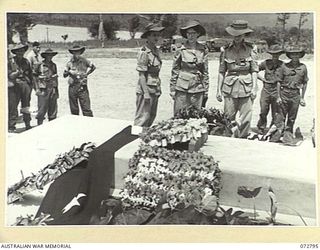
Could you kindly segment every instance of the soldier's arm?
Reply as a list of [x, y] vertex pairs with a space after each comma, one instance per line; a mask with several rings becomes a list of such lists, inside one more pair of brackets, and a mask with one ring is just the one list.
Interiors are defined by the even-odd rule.
[[209, 86], [209, 77], [208, 60], [208, 50], [207, 48], [205, 49], [204, 62], [203, 78], [203, 82], [205, 89], [205, 95], [208, 96]]
[[53, 70], [52, 74], [53, 73], [51, 77], [52, 78], [56, 80], [57, 81], [58, 76], [57, 71], [57, 67], [55, 63], [53, 63], [53, 67], [52, 72]]
[[[42, 64], [40, 64], [36, 66], [34, 70], [34, 75], [39, 76], [41, 75], [41, 67], [40, 65]], [[34, 82], [34, 87], [35, 91], [39, 91], [39, 82], [37, 81]], [[39, 81], [41, 81], [41, 77], [40, 76]]]
[[307, 68], [305, 66], [304, 75], [304, 80], [301, 93], [301, 97], [300, 104], [301, 106], [305, 106], [306, 104], [304, 99], [306, 90], [307, 88], [307, 83], [309, 79], [308, 76]]
[[173, 61], [171, 74], [170, 85], [170, 93], [171, 97], [174, 97], [175, 95], [175, 88], [176, 84], [179, 74], [179, 73], [181, 69], [181, 49], [177, 49], [175, 53], [174, 52]]
[[143, 91], [144, 95], [144, 99], [150, 99], [150, 94], [148, 90], [147, 85], [146, 73], [141, 71], [139, 73], [139, 79], [140, 85]]
[[30, 79], [28, 79], [30, 82], [31, 86], [35, 87], [34, 88], [36, 87], [32, 84], [34, 84], [33, 72], [34, 72], [30, 63], [27, 59], [26, 62], [28, 66], [28, 71], [27, 69], [28, 74], [24, 74]]
[[252, 99], [255, 99], [257, 94], [258, 88], [257, 81], [258, 77], [259, 67], [257, 61], [254, 60], [254, 54], [252, 51], [251, 58], [252, 56], [251, 67], [252, 80], [253, 84], [251, 96]]
[[223, 47], [221, 47], [220, 59], [219, 66], [218, 80], [217, 85], [217, 90], [216, 97], [219, 102], [223, 101], [222, 100], [222, 87], [225, 76], [226, 70], [227, 70], [227, 66], [225, 60], [225, 51]]
[[[264, 61], [260, 63], [258, 67], [259, 67], [259, 72], [262, 71], [266, 70], [265, 69], [265, 61]], [[266, 79], [259, 74], [258, 75], [258, 80], [265, 82], [266, 82]]]
[[282, 102], [281, 97], [281, 84], [283, 80], [284, 76], [283, 72], [284, 68], [283, 70], [283, 65], [282, 65], [277, 69], [276, 73], [277, 79], [277, 102], [278, 104]]
[[258, 88], [257, 81], [258, 77], [258, 73], [256, 72], [252, 72], [252, 80], [253, 82], [252, 93], [251, 95], [252, 99], [255, 99], [257, 94]]
[[15, 62], [11, 62], [8, 66], [8, 78], [11, 80], [15, 80], [18, 76], [20, 73], [20, 71], [18, 69], [17, 64], [16, 66]]
[[88, 67], [89, 69], [86, 74], [88, 75], [95, 71], [96, 67], [95, 66], [92, 62], [88, 61], [88, 65], [89, 63]]
[[137, 65], [136, 69], [139, 73], [139, 83], [142, 89], [143, 93], [144, 99], [149, 100], [150, 100], [150, 94], [147, 85], [147, 80], [146, 73], [148, 69], [148, 57], [146, 52], [144, 48], [142, 48], [138, 55], [137, 61]]

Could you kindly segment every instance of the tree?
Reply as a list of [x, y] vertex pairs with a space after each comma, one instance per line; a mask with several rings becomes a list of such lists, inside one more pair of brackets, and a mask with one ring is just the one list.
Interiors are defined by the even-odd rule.
[[[109, 20], [105, 20], [103, 23], [105, 34], [107, 39], [112, 40], [116, 40], [116, 35], [115, 31], [116, 31], [119, 29], [120, 25], [118, 21], [116, 21], [111, 17]], [[91, 36], [92, 37], [97, 38], [99, 33], [99, 23], [101, 22], [97, 21], [99, 22], [94, 22], [89, 28], [88, 26], [88, 30]]]
[[298, 32], [296, 44], [297, 42], [297, 45], [300, 40], [301, 34], [301, 29], [304, 23], [308, 21], [307, 15], [308, 17], [309, 13], [300, 13], [299, 21], [298, 26]]
[[161, 26], [165, 27], [165, 28], [162, 34], [164, 38], [171, 38], [172, 36], [176, 34], [178, 18], [178, 15], [176, 14], [146, 14], [144, 15], [138, 15], [142, 18], [146, 20], [150, 23], [160, 24]]
[[177, 14], [165, 14], [162, 19], [161, 25], [166, 28], [164, 29], [163, 33], [163, 37], [166, 38], [170, 38], [174, 35], [176, 34], [177, 26], [178, 17]]
[[285, 26], [286, 28], [287, 21], [290, 17], [290, 13], [278, 13], [277, 16], [277, 24], [280, 24], [282, 27], [281, 38], [282, 36], [282, 45], [284, 46], [286, 31]]
[[129, 19], [129, 30], [131, 39], [134, 39], [138, 28], [139, 28], [140, 24], [140, 20], [139, 16], [134, 16], [133, 18]]
[[13, 42], [12, 37], [17, 33], [19, 34], [20, 40], [21, 43], [26, 44], [28, 41], [28, 30], [32, 28], [35, 24], [30, 14], [24, 13], [8, 13], [7, 16], [7, 40], [8, 44], [12, 44]]

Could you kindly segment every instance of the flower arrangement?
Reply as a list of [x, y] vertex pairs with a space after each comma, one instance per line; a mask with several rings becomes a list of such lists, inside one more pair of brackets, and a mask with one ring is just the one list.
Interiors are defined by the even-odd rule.
[[207, 109], [203, 108], [199, 109], [191, 105], [191, 106], [182, 109], [176, 114], [175, 118], [178, 119], [185, 119], [196, 118], [200, 119], [202, 118], [206, 118], [208, 126], [208, 133], [212, 135], [214, 135], [231, 136], [232, 134], [231, 128], [233, 127], [233, 124], [229, 117], [221, 111], [215, 108], [209, 108]]
[[143, 141], [151, 146], [160, 146], [165, 147], [169, 144], [173, 144], [179, 142], [187, 142], [191, 140], [197, 141], [200, 137], [201, 138], [203, 134], [207, 133], [207, 123], [205, 118], [199, 119], [193, 118], [188, 119], [171, 119], [164, 121], [158, 123], [145, 130], [140, 136]]
[[53, 181], [61, 175], [67, 171], [71, 169], [79, 163], [84, 160], [88, 160], [90, 152], [92, 152], [95, 146], [92, 142], [82, 144], [79, 148], [74, 148], [68, 152], [63, 154], [58, 155], [54, 162], [48, 165], [37, 173], [22, 179], [22, 180], [8, 188], [7, 195], [7, 203], [9, 204], [22, 199], [24, 195], [33, 191], [43, 189], [44, 186]]
[[139, 149], [129, 161], [129, 171], [125, 178], [124, 188], [121, 194], [122, 201], [125, 207], [141, 207], [153, 209], [160, 204], [164, 204], [172, 209], [179, 207], [183, 207], [192, 204], [199, 208], [205, 205], [204, 202], [208, 196], [213, 196], [218, 197], [221, 189], [221, 172], [217, 163], [212, 156], [207, 156], [200, 152], [193, 152], [170, 150], [160, 147], [152, 147], [146, 144], [141, 144]]

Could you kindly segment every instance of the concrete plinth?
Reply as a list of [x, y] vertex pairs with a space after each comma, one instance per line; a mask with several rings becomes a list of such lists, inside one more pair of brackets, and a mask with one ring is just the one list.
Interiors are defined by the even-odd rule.
[[[279, 203], [279, 214], [288, 215], [284, 218], [296, 218], [288, 223], [299, 224], [300, 219], [292, 209], [298, 212], [308, 221], [308, 225], [316, 225], [316, 185], [317, 177], [316, 150], [312, 146], [311, 141], [304, 141], [299, 147], [291, 147], [273, 143], [213, 136], [209, 136], [207, 141], [201, 149], [205, 154], [213, 156], [218, 162], [223, 174], [222, 180], [223, 188], [220, 195], [220, 201], [222, 205], [252, 210], [253, 200], [243, 198], [237, 195], [238, 186], [263, 187], [255, 201], [256, 209], [262, 211], [270, 211], [270, 204], [267, 189], [271, 185]], [[32, 129], [21, 134], [12, 135], [7, 139], [6, 150], [6, 187], [18, 182], [21, 178], [21, 169], [25, 176], [36, 173], [54, 160], [58, 154], [69, 151], [74, 146], [78, 147], [85, 142], [93, 142], [98, 146], [106, 141], [129, 125], [128, 121], [77, 116], [66, 116]], [[12, 225], [18, 216], [36, 213], [48, 187], [41, 192], [37, 191], [26, 196], [24, 201], [6, 206], [6, 225]], [[114, 188], [119, 189], [123, 187], [123, 177], [128, 169], [128, 161], [138, 149], [140, 141], [136, 140], [117, 151], [115, 157], [115, 173]]]
[[[310, 219], [313, 225], [315, 225], [316, 211], [316, 179], [317, 175], [316, 162], [316, 149], [313, 148], [311, 141], [304, 141], [300, 146], [296, 147], [285, 146], [281, 144], [266, 142], [215, 136], [209, 136], [207, 141], [201, 149], [205, 154], [213, 156], [219, 162], [219, 166], [222, 171], [222, 182], [223, 188], [220, 194], [220, 204], [247, 209], [253, 208], [254, 202], [257, 210], [266, 211], [270, 211], [270, 199], [268, 195], [268, 188], [271, 186], [276, 196], [278, 203], [278, 209], [279, 213], [291, 215], [297, 217], [296, 211], [303, 216]], [[127, 171], [129, 159], [138, 148], [140, 142], [136, 140], [125, 146], [116, 153], [115, 183], [114, 187], [120, 190], [123, 186], [123, 177]], [[258, 187], [262, 187], [260, 194], [254, 200], [241, 197], [237, 193], [238, 186]]]

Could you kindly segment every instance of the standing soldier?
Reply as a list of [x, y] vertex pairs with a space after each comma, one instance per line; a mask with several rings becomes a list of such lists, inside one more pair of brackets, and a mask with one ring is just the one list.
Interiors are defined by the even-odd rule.
[[300, 58], [302, 58], [305, 54], [304, 50], [298, 46], [290, 46], [286, 51], [287, 57], [291, 59], [291, 61], [282, 65], [280, 69], [280, 97], [278, 101], [281, 105], [281, 111], [286, 123], [285, 130], [293, 133], [293, 127], [298, 113], [299, 105], [306, 106], [304, 98], [307, 86], [308, 78], [308, 74], [306, 65], [300, 62]]
[[222, 50], [220, 58], [220, 63], [218, 79], [217, 93], [216, 96], [218, 101], [222, 102], [222, 95], [224, 99], [224, 112], [228, 115], [231, 120], [235, 120], [238, 111], [240, 115], [240, 119], [239, 134], [233, 136], [243, 138], [247, 138], [249, 133], [252, 114], [252, 105], [257, 93], [257, 72], [259, 71], [258, 64], [253, 60], [254, 55], [253, 46], [244, 40], [245, 36], [254, 31], [248, 28], [248, 22], [240, 20], [235, 20], [226, 30], [233, 38], [233, 42]]
[[36, 41], [32, 43], [32, 50], [30, 50], [26, 57], [30, 63], [33, 73], [33, 88], [35, 89], [39, 88], [37, 87], [38, 83], [38, 78], [36, 72], [35, 72], [41, 62], [40, 51], [40, 43]]
[[93, 72], [96, 68], [94, 64], [87, 59], [81, 56], [85, 50], [85, 47], [81, 47], [77, 45], [68, 50], [72, 55], [71, 60], [67, 64], [63, 74], [64, 78], [69, 77], [68, 81], [69, 87], [69, 92], [68, 90], [71, 114], [75, 115], [79, 115], [79, 105], [78, 103], [79, 101], [82, 112], [84, 116], [93, 116], [92, 110], [91, 110], [89, 93], [87, 85], [87, 76]]
[[35, 72], [39, 80], [37, 85], [36, 94], [38, 97], [38, 113], [36, 117], [38, 125], [42, 125], [46, 112], [48, 115], [48, 120], [50, 121], [56, 118], [57, 114], [58, 85], [58, 80], [57, 69], [56, 64], [51, 60], [57, 53], [50, 49], [48, 49], [41, 53], [41, 55], [44, 59], [42, 63], [38, 67]]
[[161, 68], [162, 62], [159, 55], [159, 51], [156, 45], [159, 39], [160, 33], [164, 28], [152, 23], [146, 26], [144, 32], [140, 37], [147, 39], [146, 45], [142, 47], [138, 55], [137, 68], [136, 68], [139, 73], [139, 78], [137, 87], [136, 92], [137, 97], [136, 100], [136, 113], [134, 123], [134, 125], [145, 127], [150, 127], [155, 119], [157, 113], [158, 99], [161, 94], [161, 82], [159, 77], [159, 73]]
[[8, 66], [8, 77], [7, 81], [8, 87], [8, 132], [15, 132], [16, 129], [15, 124], [16, 126], [16, 121], [18, 117], [17, 102], [17, 88], [13, 80], [14, 79], [10, 79], [10, 74], [13, 72], [12, 67], [14, 67], [14, 55], [10, 52], [9, 48], [7, 52]]
[[174, 116], [182, 109], [192, 105], [199, 109], [204, 105], [203, 100], [208, 97], [209, 84], [208, 63], [208, 51], [205, 45], [203, 45], [197, 42], [198, 38], [206, 34], [204, 27], [197, 21], [190, 21], [184, 27], [180, 28], [180, 33], [188, 41], [177, 50], [174, 56], [172, 70], [170, 85], [170, 94], [174, 101]]
[[17, 99], [16, 106], [21, 100], [21, 113], [23, 114], [23, 118], [25, 125], [26, 130], [31, 129], [30, 123], [31, 119], [30, 110], [30, 102], [31, 98], [32, 82], [33, 78], [31, 66], [28, 60], [24, 56], [25, 52], [28, 50], [28, 46], [21, 44], [17, 44], [11, 51], [15, 56], [13, 61], [10, 67], [8, 68], [9, 78], [15, 85], [17, 93]]
[[279, 60], [280, 55], [284, 52], [280, 45], [271, 45], [267, 52], [272, 55], [272, 59], [268, 59], [264, 61], [259, 64], [259, 70], [265, 72], [264, 77], [258, 76], [258, 77], [263, 83], [263, 87], [261, 92], [260, 103], [260, 118], [257, 125], [259, 132], [263, 134], [266, 128], [267, 124], [267, 116], [269, 112], [271, 105], [272, 120], [270, 126], [274, 125], [275, 115], [278, 110], [277, 106], [278, 108], [277, 100], [279, 96], [278, 89], [277, 85], [279, 81], [279, 75], [278, 71], [283, 63], [283, 61]]

